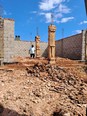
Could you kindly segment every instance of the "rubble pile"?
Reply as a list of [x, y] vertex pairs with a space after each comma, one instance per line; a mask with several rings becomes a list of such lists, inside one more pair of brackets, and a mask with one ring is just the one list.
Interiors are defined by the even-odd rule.
[[[39, 77], [44, 81], [50, 79], [50, 80], [55, 82], [57, 83], [57, 87], [54, 83], [54, 85], [50, 85], [49, 91], [53, 91], [60, 94], [61, 92], [61, 98], [59, 99], [60, 105], [61, 103], [60, 107], [65, 110], [71, 112], [70, 115], [70, 116], [77, 115], [81, 115], [81, 113], [77, 111], [77, 107], [82, 107], [87, 106], [84, 104], [87, 104], [87, 84], [83, 82], [85, 81], [82, 79], [81, 79], [74, 74], [71, 73], [68, 69], [61, 67], [60, 67], [56, 65], [52, 66], [49, 64], [48, 65], [39, 63], [33, 66], [33, 67], [28, 69], [28, 68], [26, 69], [28, 74], [31, 76], [34, 76]], [[69, 101], [71, 105], [68, 107], [68, 104], [66, 107], [66, 103], [69, 103]], [[46, 72], [44, 73], [46, 73], [43, 78], [42, 73]], [[76, 105], [76, 109], [75, 110], [75, 105], [74, 107], [70, 107], [74, 105], [72, 104]], [[65, 106], [64, 108], [64, 104], [65, 102]], [[86, 113], [86, 109], [85, 107], [85, 111]], [[82, 114], [83, 116], [83, 113]]]
[[[87, 83], [83, 81], [85, 80], [84, 79], [79, 77], [71, 68], [67, 67], [63, 67], [56, 64], [57, 65], [51, 65], [45, 62], [41, 63], [40, 61], [39, 63], [35, 63], [35, 64], [30, 66], [26, 65], [25, 68], [21, 66], [19, 67], [21, 68], [12, 68], [12, 66], [11, 64], [11, 68], [6, 68], [0, 69], [0, 104], [1, 102], [0, 109], [0, 116], [86, 116], [87, 102]], [[86, 68], [84, 68], [84, 71], [86, 71]]]

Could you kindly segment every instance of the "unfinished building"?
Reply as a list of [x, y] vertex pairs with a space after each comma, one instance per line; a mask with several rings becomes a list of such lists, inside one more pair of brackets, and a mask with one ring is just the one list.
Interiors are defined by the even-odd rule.
[[[31, 43], [32, 42], [26, 41], [22, 41], [18, 38], [19, 39], [15, 39], [14, 30], [14, 20], [5, 18], [0, 18], [0, 64], [2, 64], [6, 62], [8, 63], [10, 62], [14, 62], [14, 57], [20, 56], [25, 57], [29, 57], [29, 49], [31, 45], [32, 44], [36, 45], [36, 42], [35, 41]], [[55, 53], [56, 57], [62, 57], [78, 60], [83, 60], [83, 61], [87, 60], [87, 31], [85, 30], [83, 30], [82, 33], [69, 37], [59, 40], [55, 41], [55, 46], [56, 50], [55, 50], [56, 52]], [[48, 44], [47, 42], [43, 42], [39, 41], [40, 45], [39, 47], [40, 47], [38, 52], [37, 55], [40, 51], [40, 57], [48, 57]]]
[[[15, 39], [14, 30], [14, 20], [5, 18], [3, 19], [4, 18], [0, 18], [0, 64], [4, 63], [3, 62], [5, 63], [14, 62], [14, 57], [19, 56], [25, 57], [29, 57], [29, 49], [31, 46], [31, 44], [34, 44], [35, 47], [35, 42], [23, 41], [22, 41], [19, 39]], [[48, 44], [45, 42], [40, 42], [40, 44], [41, 56], [46, 57], [47, 55], [47, 51], [45, 49], [47, 48]]]

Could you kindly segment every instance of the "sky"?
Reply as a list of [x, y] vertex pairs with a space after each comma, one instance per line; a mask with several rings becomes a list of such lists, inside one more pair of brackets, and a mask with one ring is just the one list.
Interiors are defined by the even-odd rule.
[[83, 30], [87, 29], [87, 18], [85, 9], [84, 0], [0, 0], [0, 14], [2, 14], [3, 18], [9, 18], [14, 19], [15, 23], [15, 35], [20, 35], [21, 39], [21, 40], [26, 41], [34, 41], [37, 34], [38, 33], [41, 41], [46, 42], [48, 41], [48, 27], [52, 22], [56, 27], [55, 40], [57, 40], [70, 36], [77, 34], [81, 32], [81, 30]]

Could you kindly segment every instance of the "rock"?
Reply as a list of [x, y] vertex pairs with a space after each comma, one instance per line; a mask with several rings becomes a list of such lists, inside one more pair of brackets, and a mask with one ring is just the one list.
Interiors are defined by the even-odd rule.
[[64, 116], [70, 116], [70, 113], [65, 113]]
[[0, 114], [3, 113], [4, 109], [3, 105], [1, 103], [0, 105]]

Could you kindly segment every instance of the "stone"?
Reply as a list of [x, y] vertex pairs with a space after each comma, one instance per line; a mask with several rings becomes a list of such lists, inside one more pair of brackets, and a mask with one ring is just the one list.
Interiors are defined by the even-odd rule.
[[64, 116], [70, 116], [70, 113], [65, 113]]
[[4, 108], [2, 104], [0, 104], [0, 115], [4, 110]]

